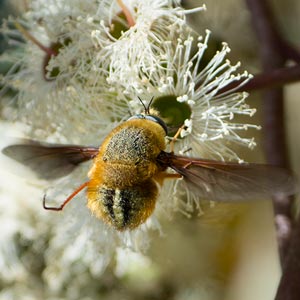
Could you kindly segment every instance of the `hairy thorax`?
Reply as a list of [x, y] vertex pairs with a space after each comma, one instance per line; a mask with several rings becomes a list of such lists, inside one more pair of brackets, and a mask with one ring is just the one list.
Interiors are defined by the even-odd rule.
[[[97, 163], [93, 165], [97, 166], [90, 171], [90, 179], [99, 179], [107, 186], [120, 188], [139, 184], [149, 178], [153, 177], [156, 173], [160, 171], [156, 161], [158, 154], [165, 149], [164, 133], [160, 125], [150, 121], [144, 120], [131, 120], [128, 124], [124, 123], [112, 131], [110, 135], [105, 139], [96, 158]], [[141, 121], [143, 126], [140, 126]]]

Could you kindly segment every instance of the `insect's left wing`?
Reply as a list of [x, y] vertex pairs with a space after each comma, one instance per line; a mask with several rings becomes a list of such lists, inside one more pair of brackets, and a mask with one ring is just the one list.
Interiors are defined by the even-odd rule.
[[200, 197], [207, 200], [220, 201], [237, 201], [261, 199], [275, 195], [289, 196], [296, 193], [298, 189], [296, 179], [288, 170], [281, 168], [263, 164], [243, 163], [244, 164], [223, 162], [193, 158], [182, 156], [178, 156], [171, 153], [162, 152], [158, 158], [158, 162], [171, 168], [181, 175], [189, 188]]
[[43, 143], [31, 140], [22, 140], [20, 143], [8, 146], [1, 151], [9, 157], [29, 167], [38, 174], [38, 176], [44, 179], [53, 179], [67, 175], [78, 165], [95, 157], [98, 152], [98, 147], [89, 147], [77, 145], [70, 145]]

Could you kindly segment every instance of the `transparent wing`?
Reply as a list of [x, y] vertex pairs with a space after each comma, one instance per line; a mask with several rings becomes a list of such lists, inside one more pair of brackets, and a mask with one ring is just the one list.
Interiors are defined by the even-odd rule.
[[247, 163], [243, 164], [235, 163], [230, 163], [179, 156], [170, 153], [162, 152], [158, 158], [159, 163], [171, 168], [181, 175], [190, 189], [204, 199], [216, 201], [235, 201], [252, 200], [269, 197], [276, 195], [288, 196], [296, 193], [298, 189], [296, 179], [288, 170], [281, 168], [268, 165]]
[[89, 147], [77, 145], [66, 145], [43, 143], [31, 140], [22, 140], [20, 143], [8, 146], [2, 150], [2, 153], [11, 158], [29, 167], [38, 174], [38, 176], [44, 179], [53, 179], [67, 175], [78, 165], [95, 157], [98, 152], [98, 147]]

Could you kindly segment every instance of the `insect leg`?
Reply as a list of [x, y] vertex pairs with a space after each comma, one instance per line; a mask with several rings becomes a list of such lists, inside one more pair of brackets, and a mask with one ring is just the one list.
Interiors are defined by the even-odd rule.
[[170, 152], [173, 153], [174, 151], [174, 145], [179, 136], [181, 132], [186, 126], [184, 125], [182, 125], [177, 131], [175, 135], [173, 137], [170, 143]]
[[177, 173], [169, 173], [165, 172], [161, 172], [157, 174], [154, 177], [155, 181], [160, 185], [162, 186], [164, 180], [167, 179], [178, 179], [183, 177], [179, 174]]
[[89, 182], [85, 182], [80, 186], [68, 197], [66, 199], [59, 207], [52, 207], [46, 206], [46, 194], [44, 195], [43, 200], [43, 208], [47, 210], [59, 211], [63, 210], [64, 206], [70, 201], [83, 189], [87, 186]]
[[176, 173], [163, 173], [163, 176], [161, 176], [165, 179], [178, 179], [182, 177], [180, 174]]

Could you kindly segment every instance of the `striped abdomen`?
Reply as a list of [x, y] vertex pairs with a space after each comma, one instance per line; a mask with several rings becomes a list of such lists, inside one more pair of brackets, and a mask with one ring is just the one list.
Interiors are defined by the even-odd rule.
[[154, 209], [156, 200], [158, 193], [158, 189], [155, 182], [151, 179], [146, 181], [141, 185], [124, 188], [126, 189], [111, 188], [101, 185], [93, 193], [95, 197], [89, 197], [88, 206], [95, 215], [114, 227], [118, 230], [132, 229], [143, 223], [152, 213]]

